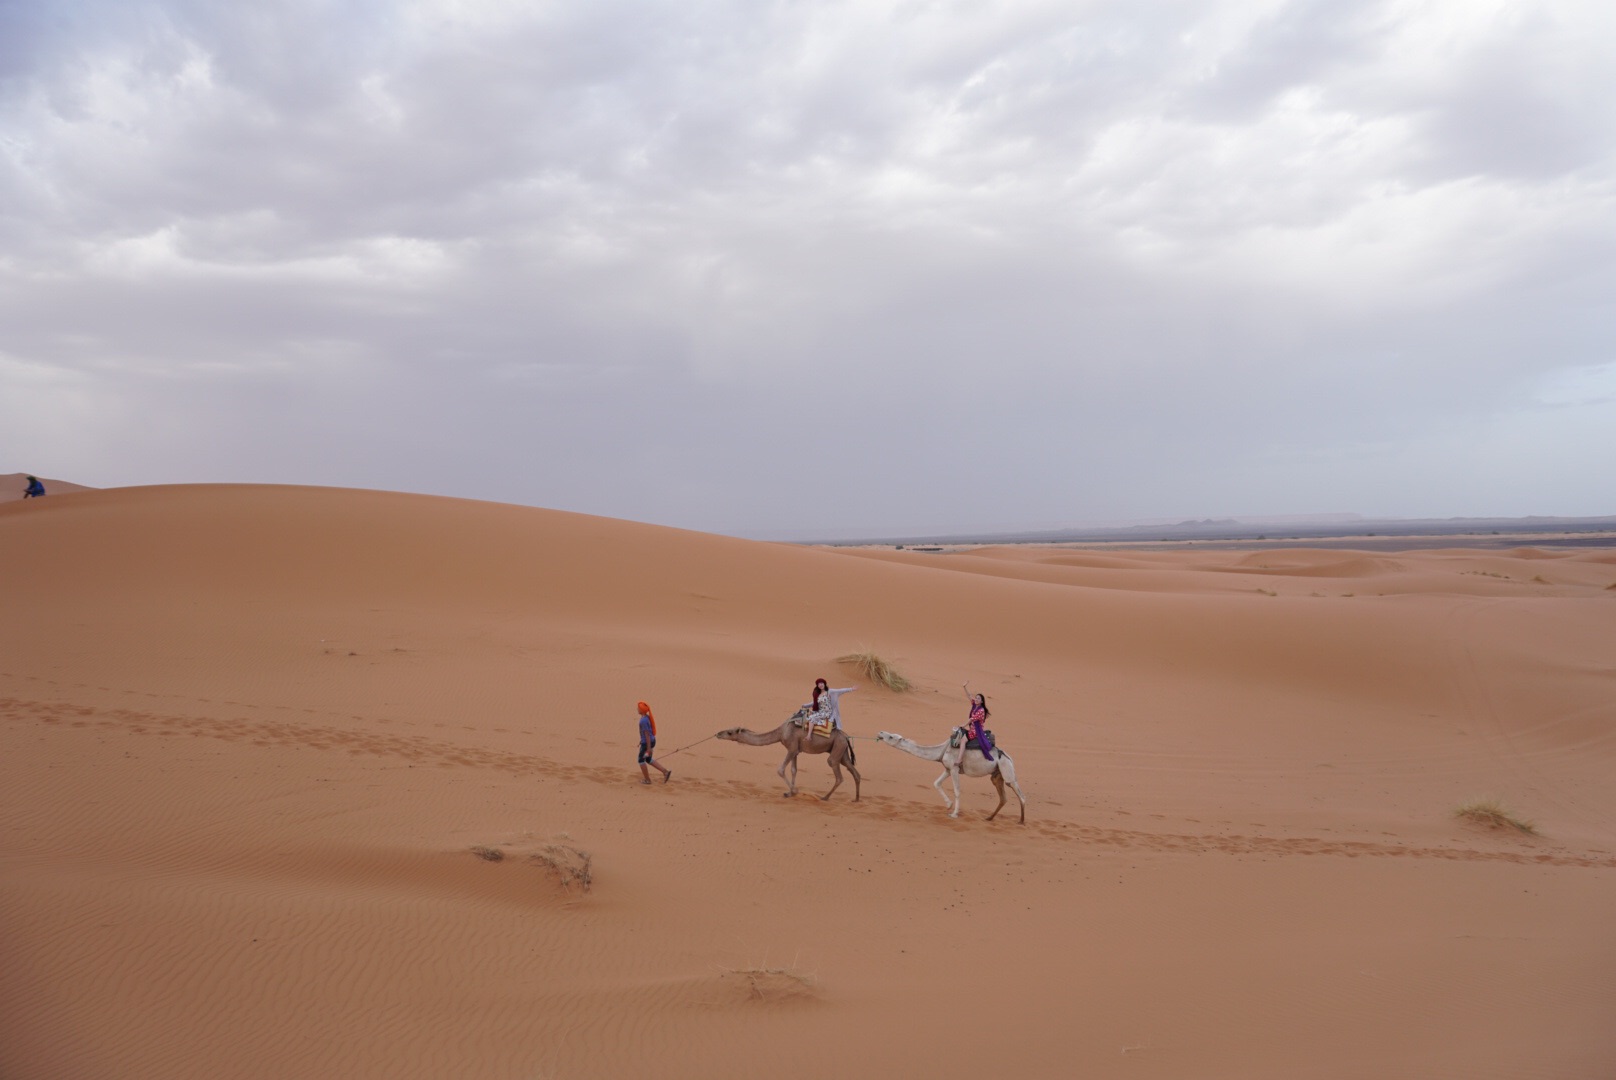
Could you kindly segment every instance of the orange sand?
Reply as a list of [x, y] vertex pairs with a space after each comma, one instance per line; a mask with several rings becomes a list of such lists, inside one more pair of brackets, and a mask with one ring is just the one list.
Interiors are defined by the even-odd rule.
[[[1616, 550], [1369, 554], [1336, 551], [1119, 553], [1012, 547], [943, 554], [796, 548], [505, 505], [333, 489], [191, 486], [100, 490], [0, 506], [0, 751], [0, 1076], [8, 1078], [653, 1077], [1610, 1078], [1616, 1063]], [[861, 740], [862, 802], [847, 782], [829, 803], [824, 758], [802, 760], [802, 797], [780, 798], [779, 750], [700, 740], [725, 726], [775, 727], [821, 675], [861, 688], [843, 701], [848, 730], [938, 741], [964, 716], [963, 680], [984, 691], [1030, 800], [1025, 827], [976, 779], [953, 821], [931, 787], [935, 766]], [[635, 700], [653, 703], [672, 784], [641, 787], [635, 763]], [[918, 685], [903, 696], [861, 682], [832, 658], [864, 645], [892, 661]], [[1456, 820], [1457, 805], [1490, 796], [1537, 823], [1537, 837]], [[539, 854], [589, 853], [592, 887], [566, 883]]]

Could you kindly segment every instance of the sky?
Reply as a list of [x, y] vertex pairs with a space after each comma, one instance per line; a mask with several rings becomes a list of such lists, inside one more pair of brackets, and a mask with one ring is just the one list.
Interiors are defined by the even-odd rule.
[[200, 482], [303, 483], [461, 495], [767, 539], [809, 539], [1308, 513], [1416, 517], [1616, 514], [1616, 7], [1606, 0], [881, 2], [433, 0], [0, 0], [0, 466], [95, 486]]

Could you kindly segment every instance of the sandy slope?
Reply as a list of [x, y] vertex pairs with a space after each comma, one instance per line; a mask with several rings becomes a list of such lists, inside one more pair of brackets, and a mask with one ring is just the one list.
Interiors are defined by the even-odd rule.
[[[1132, 554], [1010, 547], [949, 554], [801, 549], [495, 504], [324, 489], [203, 486], [107, 490], [0, 507], [0, 555], [8, 569], [0, 616], [0, 1077], [132, 1077], [1044, 1076], [1137, 1077], [1609, 1077], [1616, 1068], [1616, 551], [1372, 554], [1314, 551]], [[844, 702], [849, 729], [940, 740], [963, 713], [962, 678], [985, 691], [1031, 800], [1025, 827], [975, 780], [955, 821], [931, 789], [934, 767], [872, 742], [859, 742], [863, 800], [780, 799], [776, 751], [701, 740], [723, 726], [778, 724], [819, 674], [856, 683], [832, 658], [865, 643], [899, 664], [919, 688], [902, 697], [865, 684]], [[635, 699], [655, 705], [675, 778], [645, 789], [633, 765]], [[1539, 824], [1540, 837], [1490, 832], [1453, 819], [1456, 805], [1493, 795]], [[587, 892], [552, 865], [576, 849], [591, 857]], [[829, 787], [823, 758], [804, 760], [806, 791]]]

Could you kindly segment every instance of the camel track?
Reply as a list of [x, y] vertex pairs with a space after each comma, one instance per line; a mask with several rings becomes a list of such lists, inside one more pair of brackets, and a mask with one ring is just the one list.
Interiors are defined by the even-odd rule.
[[[268, 748], [293, 748], [388, 758], [429, 767], [482, 769], [567, 782], [624, 786], [626, 773], [621, 767], [575, 765], [540, 755], [467, 746], [425, 736], [358, 731], [297, 720], [185, 715], [10, 697], [0, 698], [0, 717], [9, 725], [43, 724], [108, 730], [149, 737], [201, 737]], [[1461, 847], [1417, 847], [1401, 844], [1235, 834], [1178, 834], [1096, 827], [1069, 820], [1032, 820], [1025, 826], [998, 823], [987, 828], [1019, 829], [1046, 841], [1091, 845], [1102, 848], [1237, 855], [1371, 857], [1496, 862], [1530, 865], [1616, 869], [1616, 856], [1475, 850]], [[845, 806], [847, 814], [887, 821], [937, 824], [943, 811], [929, 802], [875, 795]], [[705, 797], [773, 801], [778, 789], [741, 781], [704, 779], [684, 773], [671, 791], [694, 791]], [[251, 706], [238, 702], [195, 698], [197, 703], [341, 717], [351, 722], [390, 724], [389, 719], [286, 706]], [[92, 684], [64, 683], [29, 675], [10, 675], [15, 679], [115, 693], [115, 689]], [[172, 696], [125, 690], [131, 696], [177, 700]]]

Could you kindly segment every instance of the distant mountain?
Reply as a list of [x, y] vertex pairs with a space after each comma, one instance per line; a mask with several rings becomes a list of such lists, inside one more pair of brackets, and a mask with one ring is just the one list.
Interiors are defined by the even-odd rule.
[[1207, 519], [1097, 527], [1077, 527], [1008, 532], [962, 532], [940, 535], [886, 537], [840, 543], [956, 545], [963, 544], [1060, 543], [1140, 543], [1184, 541], [1262, 541], [1404, 537], [1427, 537], [1555, 532], [1572, 534], [1616, 531], [1616, 515], [1600, 517], [1537, 516], [1510, 518], [1372, 519], [1355, 514], [1332, 514], [1304, 516]]

